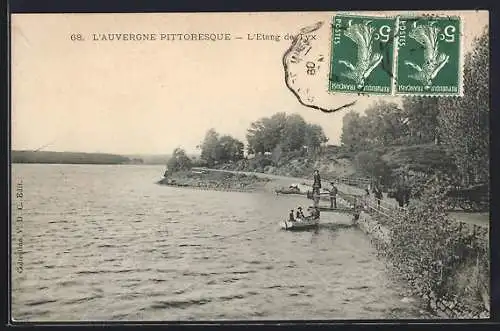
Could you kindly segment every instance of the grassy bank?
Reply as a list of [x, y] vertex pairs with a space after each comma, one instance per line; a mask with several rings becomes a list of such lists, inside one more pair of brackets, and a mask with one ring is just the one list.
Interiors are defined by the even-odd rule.
[[457, 222], [449, 218], [445, 211], [445, 185], [437, 185], [426, 188], [422, 196], [422, 203], [410, 208], [408, 213], [402, 213], [397, 217], [389, 219], [378, 216], [374, 216], [378, 223], [388, 229], [390, 234], [390, 242], [380, 247], [384, 254], [390, 262], [395, 273], [408, 281], [412, 288], [414, 293], [428, 299], [429, 307], [435, 310], [445, 311], [448, 316], [454, 318], [482, 317], [489, 315], [489, 277], [490, 273], [489, 254], [489, 237], [487, 228], [478, 228]]
[[373, 153], [384, 162], [385, 169], [370, 169], [371, 160], [366, 160], [366, 165], [359, 161], [359, 155], [367, 152], [359, 152], [347, 151], [337, 146], [328, 146], [319, 152], [315, 153], [294, 152], [282, 153], [278, 156], [274, 155], [257, 155], [250, 159], [245, 159], [228, 164], [217, 165], [217, 168], [229, 170], [249, 171], [294, 177], [311, 177], [313, 169], [318, 169], [324, 178], [335, 177], [367, 177], [375, 175], [382, 171], [395, 175], [404, 172], [428, 172], [449, 169], [452, 160], [447, 155], [446, 148], [432, 144], [425, 145], [403, 146], [395, 146], [373, 149], [367, 153]]

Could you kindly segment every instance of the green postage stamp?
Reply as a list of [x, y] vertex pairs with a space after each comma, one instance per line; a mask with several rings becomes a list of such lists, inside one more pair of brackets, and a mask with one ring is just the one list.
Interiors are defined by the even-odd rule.
[[338, 15], [333, 18], [332, 27], [331, 58], [329, 84], [329, 91], [340, 92], [379, 94], [392, 94], [394, 53], [395, 18], [385, 17], [376, 17], [345, 15]]
[[331, 55], [329, 85], [329, 92], [359, 93], [389, 95], [452, 96], [463, 96], [462, 81], [462, 60], [461, 56], [462, 30], [460, 17], [412, 16], [382, 17], [378, 16], [335, 15], [332, 22]]
[[396, 59], [396, 78], [395, 82], [396, 88], [395, 94], [402, 95], [424, 95], [447, 96], [462, 96], [461, 77], [461, 23], [459, 17], [441, 17], [426, 16], [422, 17], [398, 17], [398, 23]]

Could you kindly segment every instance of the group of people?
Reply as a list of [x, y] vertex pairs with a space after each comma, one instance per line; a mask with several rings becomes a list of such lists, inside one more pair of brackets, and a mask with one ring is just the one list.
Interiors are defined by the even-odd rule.
[[290, 212], [289, 217], [289, 221], [292, 222], [308, 219], [311, 219], [316, 220], [320, 218], [320, 211], [318, 207], [310, 207], [308, 208], [309, 212], [309, 216], [305, 216], [303, 212], [302, 207], [299, 206], [295, 214], [293, 208]]
[[[316, 207], [317, 207], [319, 203], [320, 194], [321, 188], [321, 178], [318, 170], [315, 170], [313, 176], [313, 193], [312, 191], [315, 208]], [[331, 186], [329, 190], [330, 206], [331, 209], [337, 208], [337, 198], [338, 190], [334, 182], [329, 183]]]
[[[294, 221], [297, 219], [314, 218], [319, 218], [319, 204], [321, 193], [322, 184], [320, 175], [318, 170], [314, 170], [313, 177], [313, 182], [311, 196], [308, 191], [308, 197], [314, 201], [314, 206], [309, 209], [311, 214], [307, 217], [304, 216], [301, 206], [298, 208], [296, 213], [294, 216], [294, 209], [290, 213], [290, 221]], [[372, 192], [377, 202], [377, 204], [380, 208], [381, 201], [383, 198], [383, 192], [378, 180], [374, 183], [369, 185], [365, 190], [367, 199], [369, 198]], [[328, 191], [329, 196], [330, 200], [330, 209], [337, 209], [337, 199], [338, 189], [335, 183], [331, 181]], [[407, 204], [408, 199], [407, 194], [403, 194], [402, 192], [398, 192], [398, 198], [400, 195], [405, 196], [401, 199]], [[360, 206], [363, 204], [362, 201]], [[400, 205], [402, 204], [400, 201]]]
[[[310, 211], [310, 215], [306, 218], [304, 215], [301, 207], [298, 208], [296, 213], [294, 216], [294, 209], [290, 213], [290, 221], [294, 221], [298, 219], [314, 218], [319, 218], [319, 204], [321, 193], [322, 184], [320, 175], [318, 170], [314, 170], [313, 179], [312, 192], [308, 192], [308, 197], [314, 201], [313, 207], [309, 207]], [[408, 205], [410, 196], [410, 188], [401, 181], [395, 190], [391, 190], [388, 195], [390, 197], [394, 197], [398, 202], [401, 207]], [[370, 198], [371, 193], [372, 193], [377, 202], [377, 206], [380, 207], [381, 201], [384, 197], [380, 183], [381, 179], [379, 178], [365, 189], [366, 194], [366, 198]], [[331, 182], [328, 190], [330, 201], [330, 209], [337, 209], [337, 199], [338, 189], [335, 183]], [[354, 202], [355, 208], [365, 205], [366, 207], [367, 199], [364, 203], [358, 200], [358, 203]]]

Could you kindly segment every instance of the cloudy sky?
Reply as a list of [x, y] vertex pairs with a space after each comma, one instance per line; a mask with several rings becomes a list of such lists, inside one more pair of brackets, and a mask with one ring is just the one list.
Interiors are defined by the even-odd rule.
[[[37, 149], [45, 145], [44, 150], [120, 153], [165, 154], [180, 146], [193, 153], [209, 128], [213, 127], [219, 132], [244, 139], [246, 130], [252, 121], [279, 111], [301, 114], [307, 121], [321, 125], [332, 143], [339, 143], [344, 111], [328, 115], [300, 105], [294, 95], [285, 87], [282, 57], [291, 41], [252, 41], [247, 39], [247, 33], [281, 34], [294, 34], [302, 27], [320, 20], [330, 21], [333, 13], [266, 13], [198, 14], [25, 14], [12, 16], [12, 149]], [[229, 41], [94, 41], [92, 36], [107, 33], [191, 33], [229, 33], [233, 38]], [[464, 48], [469, 49], [474, 37], [480, 34], [489, 21], [487, 12], [445, 12], [453, 14], [461, 13], [463, 22]], [[353, 110], [362, 111], [374, 101], [375, 97], [360, 97]], [[339, 105], [350, 98], [339, 95], [333, 97]], [[71, 41], [71, 35], [80, 33], [85, 41]], [[387, 97], [390, 102], [399, 99]]]

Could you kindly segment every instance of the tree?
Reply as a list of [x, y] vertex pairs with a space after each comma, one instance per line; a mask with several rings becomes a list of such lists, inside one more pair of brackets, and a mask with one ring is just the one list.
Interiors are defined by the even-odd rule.
[[303, 151], [305, 146], [315, 150], [328, 140], [323, 131], [322, 126], [307, 123], [301, 115], [297, 114], [286, 115], [286, 113], [277, 113], [268, 118], [262, 118], [252, 123], [250, 127], [247, 131], [248, 150], [249, 154], [271, 152], [274, 157], [276, 153], [280, 154], [284, 152]]
[[203, 142], [201, 145], [201, 159], [205, 160], [210, 167], [220, 160], [223, 153], [222, 149], [219, 142], [219, 134], [213, 128], [208, 130], [206, 134]]
[[322, 127], [320, 125], [307, 123], [305, 128], [304, 143], [310, 150], [315, 151], [319, 148], [324, 144], [328, 142], [328, 139], [325, 134]]
[[292, 114], [287, 117], [285, 123], [282, 133], [281, 144], [283, 151], [287, 152], [299, 150], [303, 148], [305, 140], [306, 123], [304, 119], [300, 115], [296, 114]]
[[224, 162], [231, 161], [236, 161], [242, 159], [244, 156], [244, 144], [240, 141], [236, 139], [229, 135], [223, 135], [218, 141], [221, 151], [220, 159], [216, 161]]
[[356, 155], [354, 163], [356, 169], [360, 174], [364, 176], [368, 176], [375, 179], [381, 179], [381, 184], [386, 185], [390, 185], [392, 179], [391, 170], [386, 162], [382, 159], [378, 153], [370, 151], [362, 151]]
[[249, 152], [259, 153], [270, 152], [281, 142], [282, 137], [287, 118], [286, 113], [281, 112], [273, 115], [269, 118], [262, 118], [252, 123], [250, 127], [247, 131], [246, 137], [248, 142], [248, 146]]
[[347, 113], [343, 119], [343, 125], [341, 139], [341, 143], [353, 151], [357, 151], [366, 150], [375, 146], [387, 146], [401, 143], [402, 140], [409, 135], [408, 119], [405, 111], [396, 104], [392, 102], [381, 101], [373, 104], [365, 110], [365, 115], [363, 116], [358, 113], [354, 112]]
[[353, 151], [361, 150], [368, 147], [368, 142], [367, 138], [368, 134], [368, 127], [363, 119], [360, 114], [354, 111], [349, 111], [343, 118], [343, 122], [341, 138], [341, 145], [342, 145]]
[[170, 158], [167, 162], [167, 171], [171, 173], [179, 171], [188, 170], [190, 169], [192, 165], [192, 161], [186, 154], [184, 150], [180, 148], [176, 148], [173, 152], [171, 157]]
[[403, 110], [399, 108], [396, 103], [382, 101], [380, 102], [376, 102], [365, 111], [366, 115], [366, 122], [361, 124], [366, 125], [367, 137], [372, 144], [387, 146], [395, 144], [403, 137], [407, 136], [408, 133], [407, 120]]
[[450, 147], [462, 181], [466, 185], [475, 182], [489, 182], [489, 117], [490, 113], [489, 96], [489, 40], [487, 28], [482, 35], [474, 41], [473, 51], [466, 55], [464, 70], [464, 98], [440, 98], [439, 103], [440, 112], [438, 117], [439, 125], [439, 133], [442, 138], [442, 142]]
[[408, 120], [409, 135], [411, 136], [413, 142], [418, 143], [422, 143], [439, 142], [438, 119], [439, 109], [438, 98], [422, 97], [405, 97], [403, 100], [403, 108]]

